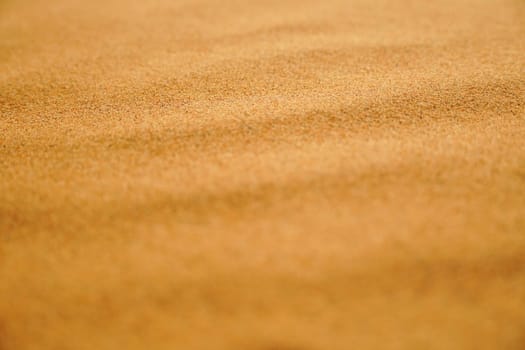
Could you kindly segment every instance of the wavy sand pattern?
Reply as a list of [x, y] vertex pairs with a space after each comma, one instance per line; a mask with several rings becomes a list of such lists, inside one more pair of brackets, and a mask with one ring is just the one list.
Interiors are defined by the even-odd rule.
[[299, 350], [342, 349], [525, 349], [525, 2], [518, 0], [367, 1], [363, 0], [154, 0], [1, 0], [0, 5], [0, 349], [212, 349]]

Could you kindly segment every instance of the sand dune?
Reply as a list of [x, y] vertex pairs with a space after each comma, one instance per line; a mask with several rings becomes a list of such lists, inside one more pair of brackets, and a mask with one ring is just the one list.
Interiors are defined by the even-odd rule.
[[525, 4], [518, 0], [367, 1], [109, 0], [0, 0], [0, 350], [43, 349], [250, 349], [273, 350], [357, 349], [524, 349], [525, 337]]

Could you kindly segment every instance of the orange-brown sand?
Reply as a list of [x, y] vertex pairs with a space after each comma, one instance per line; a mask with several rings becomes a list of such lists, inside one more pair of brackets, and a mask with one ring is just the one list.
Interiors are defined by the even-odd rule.
[[0, 0], [0, 350], [210, 349], [217, 350], [486, 349], [525, 349], [525, 3], [520, 0], [367, 1], [363, 0], [149, 0]]

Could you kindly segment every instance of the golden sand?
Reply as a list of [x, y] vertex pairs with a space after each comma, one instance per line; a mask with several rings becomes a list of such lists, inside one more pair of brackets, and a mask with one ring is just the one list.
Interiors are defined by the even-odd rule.
[[367, 1], [363, 0], [154, 0], [0, 0], [0, 350], [211, 349], [216, 350], [483, 349], [525, 349], [525, 2], [518, 0]]

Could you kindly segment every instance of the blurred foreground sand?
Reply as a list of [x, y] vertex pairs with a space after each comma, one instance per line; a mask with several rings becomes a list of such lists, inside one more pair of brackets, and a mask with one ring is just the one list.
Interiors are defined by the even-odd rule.
[[369, 1], [105, 0], [0, 0], [0, 350], [51, 349], [247, 349], [264, 350], [431, 349], [525, 349], [525, 2], [517, 0]]

